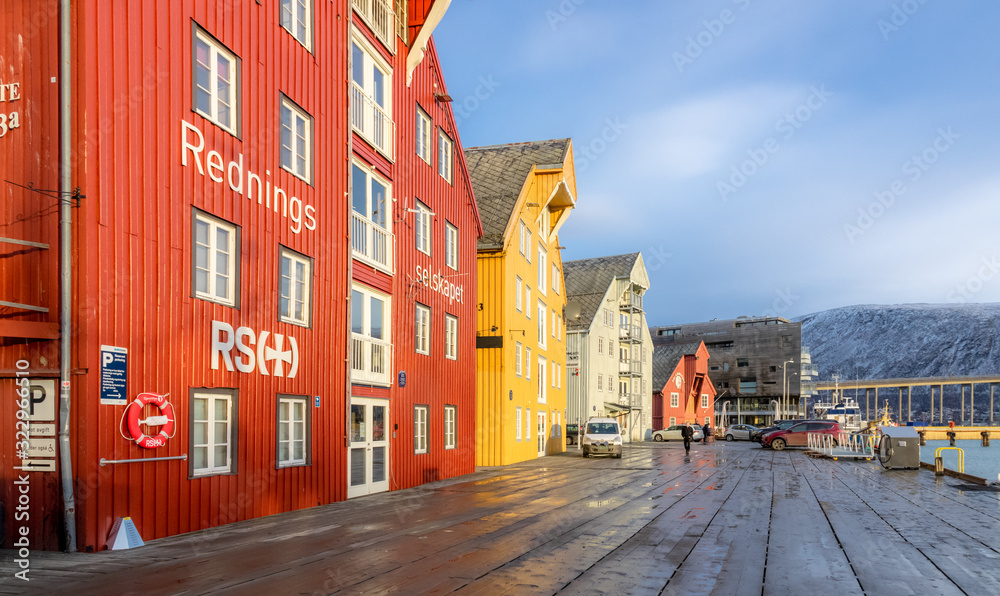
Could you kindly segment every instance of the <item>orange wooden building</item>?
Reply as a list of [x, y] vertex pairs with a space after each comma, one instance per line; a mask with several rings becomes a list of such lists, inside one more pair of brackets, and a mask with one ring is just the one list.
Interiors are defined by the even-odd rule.
[[708, 363], [710, 356], [704, 342], [661, 345], [654, 342], [653, 365], [653, 429], [657, 430], [678, 424], [712, 425], [716, 391], [708, 375]]

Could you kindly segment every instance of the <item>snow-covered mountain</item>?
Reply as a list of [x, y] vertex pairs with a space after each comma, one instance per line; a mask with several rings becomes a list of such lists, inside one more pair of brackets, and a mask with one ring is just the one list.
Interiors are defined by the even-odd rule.
[[802, 322], [802, 345], [810, 347], [812, 361], [819, 372], [818, 380], [830, 380], [836, 372], [844, 382], [853, 379], [1000, 375], [1000, 303], [984, 304], [946, 304], [864, 305], [837, 308], [796, 318]]

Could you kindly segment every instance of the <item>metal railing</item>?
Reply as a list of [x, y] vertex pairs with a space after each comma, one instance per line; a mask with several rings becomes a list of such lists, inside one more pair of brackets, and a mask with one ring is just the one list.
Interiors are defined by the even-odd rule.
[[958, 452], [958, 472], [964, 474], [964, 451], [962, 448], [954, 447], [940, 447], [935, 450], [935, 469], [936, 473], [940, 470], [943, 475], [943, 457], [941, 456], [941, 452], [947, 450], [954, 450]]
[[351, 88], [351, 121], [352, 125], [362, 137], [371, 142], [374, 147], [388, 158], [393, 160], [393, 145], [392, 140], [394, 123], [381, 107], [372, 100], [357, 83], [352, 81]]
[[621, 297], [619, 305], [621, 309], [629, 309], [641, 311], [643, 307], [643, 296], [633, 292], [627, 292]]
[[391, 274], [393, 273], [393, 236], [387, 230], [356, 212], [352, 212], [353, 219], [352, 224], [352, 248], [354, 256], [366, 262]]
[[390, 364], [392, 347], [390, 342], [352, 333], [352, 351], [351, 355], [352, 369], [352, 381], [380, 385], [391, 385]]
[[627, 341], [642, 341], [641, 327], [637, 325], [619, 325], [619, 339]]
[[872, 435], [853, 435], [841, 432], [836, 436], [824, 433], [807, 433], [807, 448], [831, 457], [852, 454], [867, 457], [874, 457], [877, 449], [877, 438]]
[[391, 2], [387, 0], [353, 0], [353, 6], [362, 19], [372, 30], [375, 35], [391, 53], [395, 53], [395, 45], [394, 40], [396, 25], [395, 13]]

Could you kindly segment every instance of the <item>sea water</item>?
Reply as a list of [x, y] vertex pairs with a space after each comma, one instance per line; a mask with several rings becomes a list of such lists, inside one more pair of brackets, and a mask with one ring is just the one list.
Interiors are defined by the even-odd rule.
[[[1000, 473], [1000, 442], [990, 447], [983, 447], [980, 439], [974, 440], [956, 440], [955, 446], [962, 449], [964, 453], [964, 473], [983, 478], [988, 482], [996, 482]], [[950, 442], [946, 440], [928, 440], [924, 446], [920, 447], [920, 460], [933, 465], [937, 448], [950, 446]], [[941, 451], [944, 467], [951, 470], [958, 471], [958, 452], [953, 450]]]

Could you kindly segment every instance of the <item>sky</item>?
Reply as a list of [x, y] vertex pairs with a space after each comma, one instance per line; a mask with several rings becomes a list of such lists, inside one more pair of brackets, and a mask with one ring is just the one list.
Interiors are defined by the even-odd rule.
[[790, 318], [836, 307], [865, 304], [1000, 302], [1000, 37], [996, 33], [1000, 3], [986, 1], [878, 0], [453, 0], [434, 37], [464, 147], [571, 137], [577, 176], [577, 207], [560, 233], [564, 261], [641, 251], [651, 282], [644, 304], [650, 326], [759, 315]]

